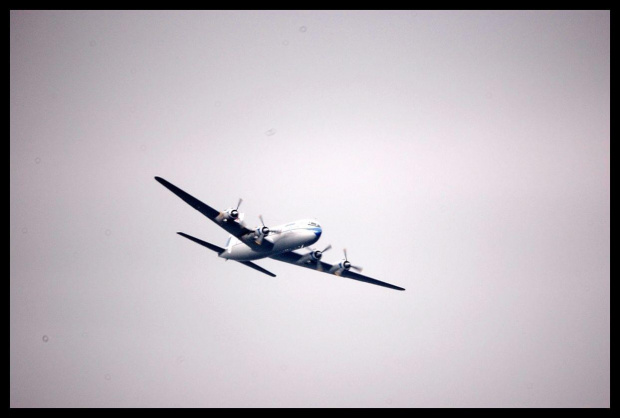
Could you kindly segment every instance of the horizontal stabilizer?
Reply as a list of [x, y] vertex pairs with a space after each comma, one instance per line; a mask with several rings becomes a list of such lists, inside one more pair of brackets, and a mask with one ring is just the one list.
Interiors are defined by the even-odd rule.
[[276, 277], [276, 275], [257, 265], [249, 261], [239, 261], [239, 263], [243, 264], [256, 270], [266, 274], [272, 277]]
[[180, 235], [186, 238], [207, 248], [218, 253], [219, 254], [225, 251], [223, 248], [217, 246], [186, 234], [181, 232], [176, 232]]
[[[213, 244], [206, 242], [182, 232], [176, 232], [180, 235], [211, 250], [216, 252], [220, 254], [226, 250]], [[276, 277], [276, 275], [261, 267], [256, 264], [249, 261], [238, 261], [238, 262], [254, 269], [268, 275], [272, 277]]]

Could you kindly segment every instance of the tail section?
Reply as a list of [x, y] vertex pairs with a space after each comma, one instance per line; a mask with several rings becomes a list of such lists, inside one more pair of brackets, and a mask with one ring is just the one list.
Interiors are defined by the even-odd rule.
[[[219, 255], [226, 251], [230, 251], [230, 250], [237, 240], [234, 236], [230, 236], [226, 245], [227, 248], [222, 248], [189, 235], [181, 232], [177, 232], [178, 234], [215, 252]], [[249, 261], [237, 261], [240, 263], [263, 273], [272, 277], [276, 277], [276, 275], [261, 267], [256, 264]]]
[[225, 246], [225, 252], [226, 250], [229, 254], [231, 251], [233, 246], [241, 242], [241, 241], [234, 236], [233, 235], [229, 235], [228, 239]]

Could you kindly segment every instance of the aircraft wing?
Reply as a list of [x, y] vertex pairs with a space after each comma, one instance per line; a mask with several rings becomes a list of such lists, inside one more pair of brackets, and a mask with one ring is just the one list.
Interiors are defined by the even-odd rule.
[[[321, 261], [309, 260], [305, 262], [299, 260], [305, 255], [291, 251], [288, 252], [270, 256], [270, 258], [280, 261], [286, 262], [295, 265], [308, 268], [317, 271], [337, 275], [329, 272], [334, 266]], [[342, 272], [338, 274], [339, 276], [372, 284], [392, 289], [404, 291], [406, 289], [384, 282], [347, 270], [342, 270]]]
[[249, 229], [242, 224], [236, 221], [230, 222], [219, 222], [214, 219], [221, 213], [219, 211], [202, 202], [164, 179], [159, 177], [154, 177], [157, 181], [184, 201], [212, 221], [234, 236], [238, 238], [254, 231]]

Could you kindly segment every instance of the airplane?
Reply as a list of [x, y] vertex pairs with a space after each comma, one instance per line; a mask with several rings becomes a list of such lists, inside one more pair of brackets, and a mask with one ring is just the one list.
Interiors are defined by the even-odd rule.
[[[337, 263], [332, 265], [321, 260], [324, 253], [332, 248], [330, 244], [322, 250], [309, 247], [318, 241], [322, 233], [322, 229], [319, 223], [314, 219], [303, 219], [271, 228], [266, 226], [261, 215], [258, 215], [262, 225], [251, 229], [243, 221], [243, 214], [238, 211], [243, 199], [239, 199], [237, 207], [219, 211], [204, 203], [162, 178], [155, 176], [155, 180], [161, 184], [188, 204], [229, 233], [229, 237], [225, 249], [182, 232], [176, 232], [182, 236], [217, 253], [220, 258], [236, 261], [272, 277], [276, 275], [251, 261], [269, 258], [341, 277], [360, 281], [404, 292], [404, 288], [384, 282], [362, 275], [351, 270], [363, 271], [361, 267], [353, 265], [348, 259], [346, 249], [344, 249], [344, 259]], [[303, 248], [310, 251], [304, 254], [296, 251]]]

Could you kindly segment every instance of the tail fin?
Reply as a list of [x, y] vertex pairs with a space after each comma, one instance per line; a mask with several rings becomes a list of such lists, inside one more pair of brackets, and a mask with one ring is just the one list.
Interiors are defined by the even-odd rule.
[[229, 254], [231, 251], [232, 247], [241, 241], [234, 236], [233, 235], [229, 235], [228, 239], [225, 246], [225, 252], [226, 250]]

